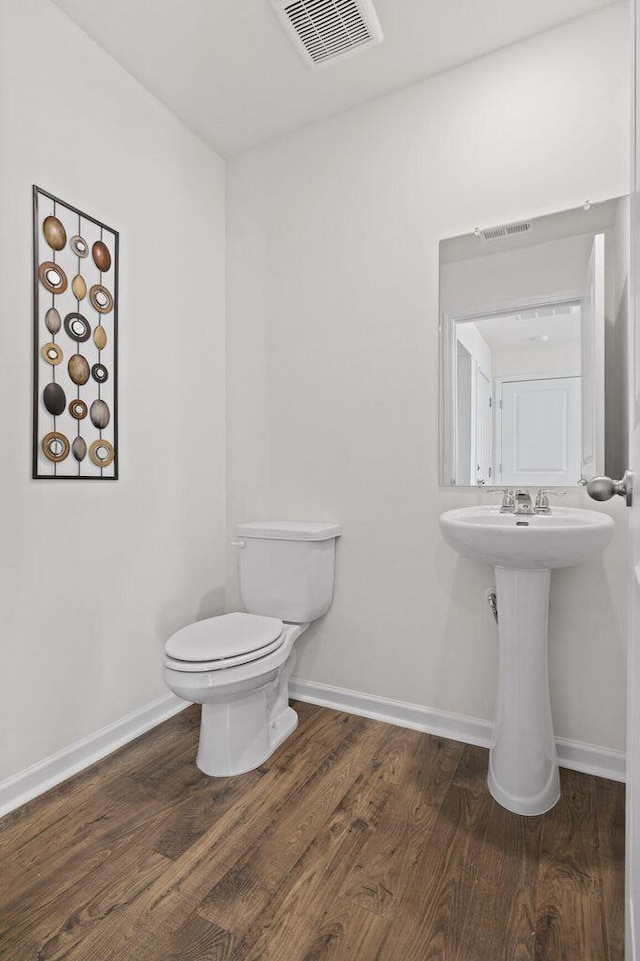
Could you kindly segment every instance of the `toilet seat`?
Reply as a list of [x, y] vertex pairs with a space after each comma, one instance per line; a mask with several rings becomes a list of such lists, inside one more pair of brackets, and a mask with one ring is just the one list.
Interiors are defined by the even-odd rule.
[[170, 638], [165, 645], [164, 665], [178, 671], [202, 672], [226, 668], [248, 663], [268, 655], [282, 646], [284, 640], [283, 622], [277, 618], [235, 612], [207, 619], [188, 625]]

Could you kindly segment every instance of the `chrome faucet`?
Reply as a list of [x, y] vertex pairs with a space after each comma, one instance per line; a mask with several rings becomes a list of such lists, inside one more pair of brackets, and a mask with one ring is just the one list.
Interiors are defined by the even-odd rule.
[[509, 513], [521, 515], [528, 515], [539, 514], [546, 515], [551, 513], [551, 508], [549, 502], [549, 496], [564, 496], [567, 492], [563, 490], [554, 491], [541, 487], [536, 493], [533, 504], [531, 494], [526, 488], [515, 491], [509, 487], [504, 489], [493, 489], [493, 493], [502, 493], [502, 501], [500, 509], [501, 514]]
[[517, 490], [515, 496], [516, 509], [515, 514], [525, 514], [529, 515], [533, 513], [531, 498], [531, 496], [528, 490]]

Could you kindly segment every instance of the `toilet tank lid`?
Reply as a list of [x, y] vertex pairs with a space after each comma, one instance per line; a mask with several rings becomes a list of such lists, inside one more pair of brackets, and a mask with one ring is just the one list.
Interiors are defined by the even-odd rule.
[[310, 541], [320, 541], [338, 537], [342, 532], [342, 525], [337, 523], [323, 522], [283, 521], [253, 521], [239, 524], [236, 529], [237, 536], [244, 538], [257, 538], [279, 540]]

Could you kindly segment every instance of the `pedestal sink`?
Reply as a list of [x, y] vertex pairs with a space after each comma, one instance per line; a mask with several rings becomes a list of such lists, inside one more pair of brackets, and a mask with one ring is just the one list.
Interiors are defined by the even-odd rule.
[[556, 508], [548, 515], [503, 513], [496, 507], [470, 507], [445, 512], [440, 518], [442, 532], [449, 544], [462, 555], [495, 567], [498, 616], [499, 663], [496, 712], [490, 756], [488, 783], [492, 796], [508, 810], [524, 815], [539, 815], [553, 807], [560, 795], [558, 766], [549, 695], [547, 651], [547, 627], [550, 579], [552, 569], [577, 565], [601, 552], [613, 537], [614, 523], [610, 516], [584, 509]]

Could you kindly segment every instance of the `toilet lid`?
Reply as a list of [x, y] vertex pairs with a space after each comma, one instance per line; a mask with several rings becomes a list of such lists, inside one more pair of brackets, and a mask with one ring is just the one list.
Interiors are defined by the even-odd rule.
[[242, 657], [247, 654], [258, 653], [268, 646], [272, 650], [278, 645], [274, 645], [283, 632], [283, 624], [280, 619], [237, 612], [199, 621], [184, 627], [170, 638], [165, 645], [166, 654], [173, 659], [189, 662], [206, 662], [224, 659]]

